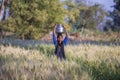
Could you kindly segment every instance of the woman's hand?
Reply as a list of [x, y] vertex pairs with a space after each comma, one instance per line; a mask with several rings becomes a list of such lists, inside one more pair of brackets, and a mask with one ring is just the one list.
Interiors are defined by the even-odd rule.
[[56, 29], [58, 25], [59, 24], [55, 24], [55, 27], [54, 28]]
[[67, 29], [65, 27], [62, 23], [62, 25], [65, 31]]
[[55, 24], [53, 31], [55, 35], [56, 33], [56, 29], [58, 24]]
[[68, 37], [68, 33], [65, 26], [63, 25], [62, 25], [65, 31], [66, 37]]

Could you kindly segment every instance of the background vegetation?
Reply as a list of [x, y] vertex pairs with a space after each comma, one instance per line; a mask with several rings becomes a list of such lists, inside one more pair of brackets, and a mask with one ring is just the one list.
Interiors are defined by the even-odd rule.
[[111, 13], [111, 16], [113, 20], [113, 24], [112, 27], [113, 31], [116, 31], [120, 32], [120, 0], [114, 0], [115, 4], [113, 7], [114, 7], [114, 9]]
[[63, 23], [65, 17], [65, 13], [66, 11], [62, 3], [61, 4], [59, 0], [51, 0], [53, 1], [47, 0], [11, 0], [11, 8], [10, 6], [11, 12], [11, 16], [8, 20], [4, 21], [0, 24], [3, 29], [8, 30], [13, 32], [19, 37], [23, 39], [37, 39], [41, 38], [44, 34], [49, 32], [53, 27], [55, 24], [56, 23]]
[[[74, 30], [72, 31], [78, 30], [79, 33], [83, 28], [84, 28], [97, 30], [97, 26], [102, 22], [105, 21], [105, 15], [106, 17], [108, 13], [104, 10], [102, 6], [98, 4], [91, 5], [87, 5], [85, 1], [86, 0], [74, 0], [74, 2], [71, 0], [66, 0], [62, 2], [63, 1], [55, 0], [50, 1], [48, 0], [12, 0], [11, 3], [10, 9], [11, 11], [11, 15], [7, 20], [0, 22], [0, 28], [7, 31], [13, 32], [18, 37], [16, 38], [27, 39], [39, 39], [44, 35], [50, 32], [53, 28], [56, 23], [60, 23], [65, 24], [65, 25], [69, 31]], [[113, 26], [115, 28], [113, 25], [107, 25], [109, 29], [109, 26]], [[116, 4], [118, 3], [117, 1]]]

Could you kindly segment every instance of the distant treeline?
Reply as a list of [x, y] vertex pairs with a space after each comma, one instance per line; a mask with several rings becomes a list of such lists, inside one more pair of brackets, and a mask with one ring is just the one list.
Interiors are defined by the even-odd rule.
[[7, 31], [14, 32], [18, 38], [25, 39], [39, 39], [45, 34], [52, 30], [54, 26], [56, 23], [60, 23], [65, 24], [68, 30], [73, 29], [73, 30], [76, 29], [79, 31], [81, 30], [81, 28], [95, 29], [96, 30], [97, 25], [103, 22], [104, 18], [108, 13], [104, 11], [101, 5], [96, 4], [92, 6], [90, 6], [86, 5], [84, 0], [78, 1], [80, 0], [74, 0], [74, 2], [71, 0], [67, 0], [62, 2], [58, 0], [10, 0], [11, 4], [12, 5], [8, 6], [10, 9], [11, 13], [10, 17], [6, 20], [0, 22], [0, 29]]

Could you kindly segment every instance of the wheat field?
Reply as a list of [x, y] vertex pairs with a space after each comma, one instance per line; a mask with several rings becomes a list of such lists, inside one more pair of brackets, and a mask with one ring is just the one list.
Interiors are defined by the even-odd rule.
[[33, 48], [29, 48], [10, 46], [11, 45], [7, 46], [0, 45], [0, 80], [120, 80], [120, 46], [110, 45], [109, 46], [105, 45], [97, 45], [85, 44], [71, 45], [67, 45], [65, 48], [66, 55], [67, 59], [62, 61], [58, 60], [54, 54], [54, 46], [52, 45], [42, 44]]

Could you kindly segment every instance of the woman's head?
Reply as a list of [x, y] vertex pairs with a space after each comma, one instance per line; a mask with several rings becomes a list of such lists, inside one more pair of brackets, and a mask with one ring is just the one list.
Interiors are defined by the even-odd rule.
[[57, 40], [58, 42], [62, 42], [63, 40], [63, 35], [59, 33], [57, 36]]

